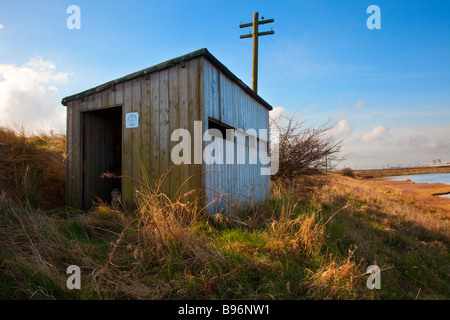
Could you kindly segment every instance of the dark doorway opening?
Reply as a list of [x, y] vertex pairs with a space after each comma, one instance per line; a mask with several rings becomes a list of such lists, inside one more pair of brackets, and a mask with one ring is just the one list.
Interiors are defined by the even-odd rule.
[[120, 177], [122, 173], [122, 107], [116, 107], [99, 110], [83, 112], [82, 116], [83, 140], [83, 209], [89, 209], [94, 202], [104, 201], [110, 204], [112, 199], [111, 193], [115, 189], [122, 192], [122, 182]]

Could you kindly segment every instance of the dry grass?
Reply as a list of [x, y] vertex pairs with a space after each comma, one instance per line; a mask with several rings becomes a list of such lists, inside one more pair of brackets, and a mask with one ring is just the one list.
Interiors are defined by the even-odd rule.
[[[159, 188], [144, 188], [136, 194], [138, 209], [132, 214], [110, 209], [105, 203], [91, 210], [88, 214], [72, 209], [50, 215], [46, 212], [17, 206], [4, 194], [0, 201], [2, 244], [2, 290], [7, 298], [72, 299], [186, 299], [194, 298], [241, 299], [346, 298], [352, 298], [362, 291], [354, 279], [361, 276], [361, 270], [344, 258], [322, 253], [325, 241], [325, 221], [317, 210], [301, 206], [296, 198], [284, 194], [285, 200], [265, 203], [227, 216], [208, 216], [196, 201], [186, 201], [181, 194], [176, 198], [170, 199], [159, 192]], [[71, 263], [82, 267], [83, 288], [80, 292], [70, 291], [65, 287], [65, 270]], [[345, 290], [338, 289], [346, 283]], [[325, 290], [328, 285], [331, 291]]]
[[[228, 216], [206, 216], [196, 202], [183, 201], [182, 196], [171, 200], [155, 189], [145, 188], [137, 194], [138, 209], [131, 213], [114, 210], [103, 203], [86, 214], [73, 209], [52, 213], [17, 206], [4, 193], [0, 201], [1, 225], [2, 291], [6, 298], [75, 299], [188, 299], [192, 298], [237, 299], [364, 299], [380, 298], [413, 299], [421, 289], [421, 298], [446, 298], [445, 291], [448, 286], [448, 229], [436, 223], [435, 219], [413, 211], [407, 202], [403, 203], [380, 187], [341, 176], [330, 176], [328, 182], [307, 201], [296, 196], [291, 197], [281, 185], [274, 185], [271, 201]], [[383, 290], [375, 293], [365, 289], [365, 270], [369, 264], [379, 264], [383, 271]], [[65, 286], [65, 270], [71, 263], [82, 267], [83, 283], [81, 291], [69, 291]]]
[[29, 205], [40, 208], [49, 209], [62, 206], [64, 201], [65, 166], [64, 162], [65, 144], [65, 135], [59, 134], [46, 134], [42, 133], [38, 135], [30, 137], [26, 136], [23, 130], [17, 130], [0, 126], [0, 189], [7, 193], [10, 198], [15, 202], [22, 205]]
[[428, 167], [414, 167], [396, 168], [384, 169], [362, 170], [354, 170], [355, 175], [363, 179], [384, 177], [391, 176], [413, 175], [420, 174], [429, 174], [446, 173], [450, 173], [450, 166], [432, 166]]
[[[449, 221], [425, 213], [399, 193], [370, 181], [361, 181], [338, 175], [300, 177], [288, 183], [273, 182], [271, 198], [265, 202], [231, 212], [226, 216], [218, 214], [211, 216], [199, 204], [199, 196], [178, 193], [171, 199], [159, 191], [167, 173], [158, 181], [144, 181], [136, 195], [137, 209], [132, 212], [113, 210], [104, 202], [87, 213], [67, 206], [49, 212], [41, 202], [31, 202], [28, 193], [7, 183], [0, 195], [0, 297], [7, 299], [379, 299], [449, 299]], [[1, 148], [8, 146], [10, 151], [0, 155], [1, 170], [15, 169], [13, 176], [0, 171], [6, 177], [27, 189], [32, 185], [27, 172], [35, 171], [56, 152], [61, 156], [63, 148], [50, 149], [40, 154], [33, 139], [6, 132], [3, 141], [17, 141], [21, 153], [12, 150], [12, 144], [2, 142]], [[366, 289], [366, 267], [377, 263], [382, 269], [382, 290], [372, 291]], [[66, 268], [74, 263], [82, 269], [82, 290], [66, 289]], [[19, 154], [22, 161], [13, 161], [5, 155]], [[33, 161], [32, 155], [41, 161]]]
[[382, 269], [383, 283], [389, 284], [390, 288], [382, 293], [384, 298], [401, 299], [414, 299], [419, 291], [422, 298], [448, 298], [449, 279], [448, 278], [450, 262], [448, 252], [450, 241], [450, 222], [437, 216], [424, 214], [423, 209], [416, 206], [413, 199], [405, 197], [400, 193], [371, 181], [364, 182], [336, 175], [330, 177], [330, 184], [324, 187], [319, 200], [325, 210], [346, 203], [348, 207], [343, 213], [336, 216], [330, 226], [329, 231], [331, 235], [329, 245], [334, 247], [341, 252], [353, 248], [357, 261], [363, 261], [379, 265]]
[[[67, 294], [68, 290], [65, 285], [65, 270], [57, 267], [66, 264], [70, 261], [83, 267], [83, 271], [89, 270], [93, 265], [90, 259], [86, 259], [85, 247], [83, 241], [86, 237], [79, 229], [81, 216], [76, 215], [70, 221], [56, 216], [50, 216], [47, 212], [18, 206], [4, 193], [0, 197], [0, 232], [1, 238], [0, 253], [1, 263], [0, 274], [2, 279], [0, 291], [4, 294], [3, 298], [14, 299], [56, 299]], [[75, 295], [80, 298], [87, 298], [91, 295], [88, 285]]]
[[389, 188], [393, 192], [406, 199], [425, 214], [446, 220], [450, 220], [450, 200], [443, 198], [435, 196], [437, 195], [450, 193], [450, 186], [442, 183], [415, 183], [411, 181], [394, 181], [376, 180], [376, 183]]
[[[336, 177], [331, 177], [335, 182], [323, 189], [322, 199], [328, 202], [332, 203], [333, 201], [330, 197], [342, 196], [351, 201], [356, 207], [360, 211], [368, 215], [374, 216], [379, 215], [379, 220], [387, 227], [391, 224], [397, 224], [392, 220], [399, 221], [404, 224], [413, 224], [421, 227], [414, 230], [418, 232], [420, 231], [436, 234], [450, 241], [450, 222], [443, 217], [441, 218], [424, 214], [423, 208], [415, 206], [415, 200], [410, 197], [404, 197], [400, 192], [378, 185], [378, 182], [368, 182], [362, 183], [356, 180], [345, 178], [340, 178]], [[415, 236], [420, 237], [419, 232]]]

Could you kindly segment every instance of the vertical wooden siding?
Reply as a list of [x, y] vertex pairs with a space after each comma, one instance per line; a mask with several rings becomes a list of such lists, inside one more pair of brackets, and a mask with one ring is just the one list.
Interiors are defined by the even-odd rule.
[[[234, 82], [229, 79], [208, 61], [204, 60], [204, 81], [205, 119], [214, 118], [229, 126], [246, 131], [251, 128], [256, 130], [269, 128], [268, 110], [247, 94]], [[206, 177], [205, 186], [207, 191], [206, 198], [207, 203], [214, 202], [215, 197], [225, 194], [229, 194], [228, 198], [235, 202], [241, 202], [260, 201], [268, 198], [270, 191], [270, 176], [264, 176], [260, 174], [261, 164], [249, 164], [249, 147], [241, 146], [246, 152], [246, 164], [215, 164], [205, 165]], [[210, 213], [227, 207], [225, 201], [218, 201], [211, 205]]]
[[[171, 67], [119, 84], [112, 88], [90, 95], [85, 98], [69, 102], [67, 106], [67, 149], [68, 157], [66, 161], [67, 170], [66, 195], [67, 201], [78, 206], [82, 206], [83, 179], [82, 156], [82, 120], [81, 113], [89, 111], [118, 106], [122, 106], [122, 124], [123, 130], [122, 153], [122, 198], [125, 203], [132, 206], [135, 190], [139, 188], [139, 181], [143, 180], [141, 174], [143, 168], [152, 183], [171, 167], [170, 152], [175, 143], [170, 141], [171, 134], [175, 129], [182, 128], [188, 129], [193, 136], [194, 128], [194, 121], [204, 121], [203, 77], [204, 57], [199, 57]], [[176, 167], [165, 180], [163, 192], [173, 196], [184, 181], [191, 177], [183, 187], [184, 192], [202, 186], [201, 165]], [[139, 128], [125, 129], [125, 114], [131, 112], [139, 112]], [[195, 156], [192, 152], [192, 163]]]

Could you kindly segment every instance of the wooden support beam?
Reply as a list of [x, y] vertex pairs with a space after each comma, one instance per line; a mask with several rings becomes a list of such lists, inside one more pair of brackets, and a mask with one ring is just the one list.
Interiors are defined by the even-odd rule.
[[258, 69], [258, 38], [259, 40], [258, 33], [258, 26], [259, 14], [258, 12], [254, 12], [253, 17], [253, 48], [252, 69], [252, 88], [257, 94], [257, 89]]
[[262, 32], [258, 33], [258, 36], [262, 36], [275, 34], [274, 33], [274, 31], [272, 30], [270, 31]]
[[[258, 36], [261, 36], [274, 34], [274, 31], [268, 31], [266, 32], [262, 32], [258, 33]], [[251, 33], [246, 35], [242, 35], [241, 34], [240, 39], [250, 38], [253, 37], [253, 33], [252, 35]]]
[[[262, 20], [257, 23], [260, 25], [274, 22], [274, 19], [268, 19], [266, 20]], [[242, 24], [239, 26], [240, 28], [251, 27], [253, 26], [253, 23], [245, 23], [247, 24]]]

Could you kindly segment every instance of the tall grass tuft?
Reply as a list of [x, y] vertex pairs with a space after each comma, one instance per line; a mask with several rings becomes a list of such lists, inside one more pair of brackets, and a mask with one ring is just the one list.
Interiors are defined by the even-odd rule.
[[64, 203], [65, 163], [65, 135], [61, 134], [49, 134], [43, 133], [30, 137], [26, 136], [24, 130], [17, 130], [0, 126], [0, 189], [8, 195], [15, 203], [44, 209], [50, 209], [61, 207]]

